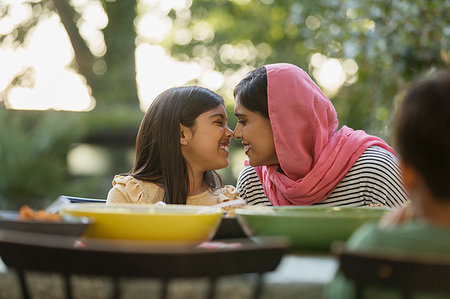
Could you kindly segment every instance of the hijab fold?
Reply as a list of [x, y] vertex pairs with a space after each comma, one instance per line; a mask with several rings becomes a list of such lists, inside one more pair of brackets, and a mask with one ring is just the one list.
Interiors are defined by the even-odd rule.
[[[268, 199], [275, 205], [309, 205], [326, 199], [366, 149], [370, 146], [379, 146], [395, 154], [393, 149], [378, 137], [369, 135], [360, 130], [356, 131], [345, 126], [337, 131], [338, 123], [336, 111], [330, 100], [324, 95], [320, 89], [304, 71], [298, 67], [290, 64], [280, 63], [265, 66], [267, 73], [267, 97], [270, 122], [272, 127], [277, 155], [280, 165], [260, 166], [255, 168]], [[277, 170], [280, 166], [284, 173]]]

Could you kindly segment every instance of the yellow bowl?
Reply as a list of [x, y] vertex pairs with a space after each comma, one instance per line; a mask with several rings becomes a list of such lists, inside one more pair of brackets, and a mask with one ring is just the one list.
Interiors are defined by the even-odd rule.
[[82, 204], [72, 204], [62, 209], [62, 214], [68, 214], [78, 216], [83, 216], [91, 218], [95, 221], [87, 230], [84, 236], [95, 238], [138, 240], [165, 242], [193, 243], [197, 244], [210, 239], [213, 237], [221, 221], [223, 213], [219, 208], [204, 206], [170, 205], [161, 206], [157, 205], [146, 205], [124, 204], [109, 205], [94, 203], [84, 203]]

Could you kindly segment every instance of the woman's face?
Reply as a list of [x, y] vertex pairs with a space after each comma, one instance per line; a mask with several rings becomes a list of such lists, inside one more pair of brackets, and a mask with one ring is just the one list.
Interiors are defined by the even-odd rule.
[[233, 133], [227, 126], [227, 118], [224, 106], [221, 105], [214, 109], [203, 113], [198, 116], [195, 121], [195, 125], [189, 129], [190, 138], [186, 140], [185, 145], [183, 139], [181, 142], [183, 155], [193, 169], [199, 171], [215, 170], [227, 167], [229, 163], [229, 154], [228, 149]]
[[238, 97], [235, 104], [235, 114], [238, 119], [238, 123], [234, 131], [234, 137], [237, 139], [241, 139], [244, 147], [245, 153], [249, 158], [250, 165], [255, 166], [270, 165], [279, 164], [274, 143], [273, 134], [269, 119], [266, 118], [258, 112], [254, 112], [247, 109], [241, 104]]

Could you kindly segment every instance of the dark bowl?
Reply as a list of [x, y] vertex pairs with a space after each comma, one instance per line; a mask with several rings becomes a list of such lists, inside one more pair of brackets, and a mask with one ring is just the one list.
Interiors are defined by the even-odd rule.
[[214, 237], [213, 236], [213, 240], [222, 239], [230, 239], [247, 238], [247, 236], [243, 230], [236, 217], [223, 217], [220, 225]]
[[57, 222], [34, 220], [22, 220], [18, 219], [19, 212], [15, 211], [0, 211], [0, 229], [45, 234], [49, 234], [71, 236], [81, 236], [87, 228], [92, 222], [89, 218], [83, 217], [63, 216], [61, 222]]

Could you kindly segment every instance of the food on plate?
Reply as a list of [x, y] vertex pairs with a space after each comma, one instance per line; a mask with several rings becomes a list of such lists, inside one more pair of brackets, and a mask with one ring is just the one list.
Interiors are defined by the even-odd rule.
[[40, 210], [36, 211], [31, 208], [27, 205], [25, 205], [20, 208], [19, 212], [19, 216], [18, 216], [20, 220], [32, 220], [45, 221], [60, 222], [62, 219], [60, 215], [59, 214], [55, 214], [49, 213], [43, 210]]
[[381, 204], [372, 203], [367, 206], [372, 207], [380, 207], [385, 208], [388, 206]]
[[246, 206], [245, 201], [241, 198], [239, 196], [239, 192], [234, 188], [230, 186], [226, 186], [222, 188], [223, 192], [218, 194], [219, 202], [221, 202], [213, 206], [218, 207], [220, 207], [226, 215], [226, 217], [234, 217], [235, 215], [235, 210], [239, 208], [242, 208]]

